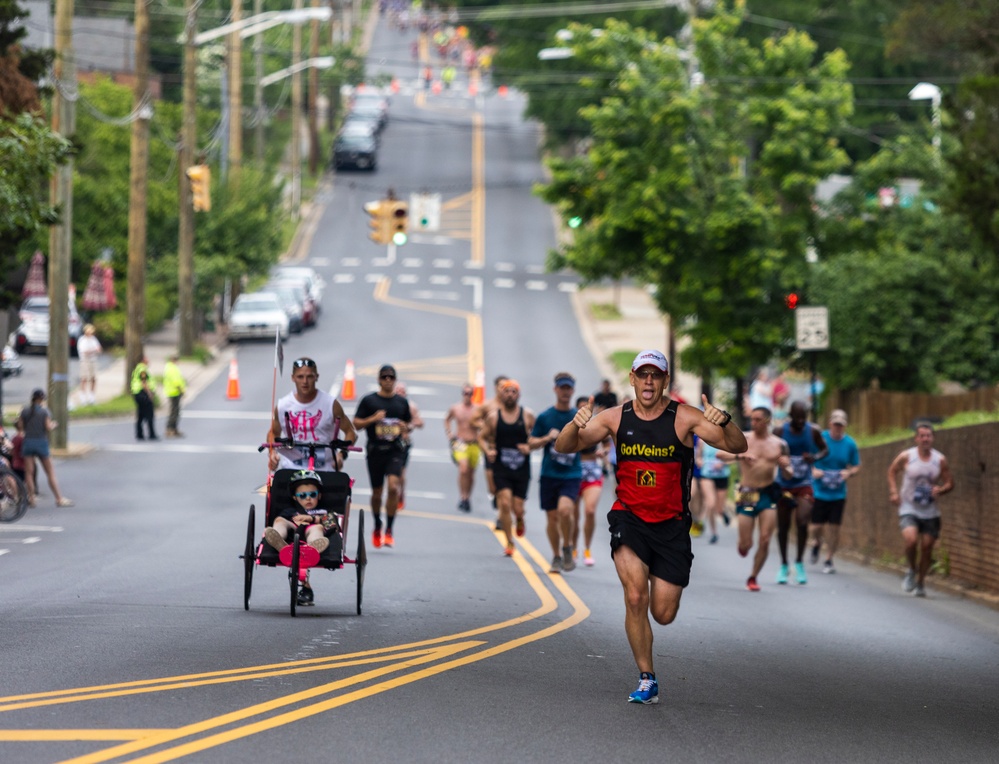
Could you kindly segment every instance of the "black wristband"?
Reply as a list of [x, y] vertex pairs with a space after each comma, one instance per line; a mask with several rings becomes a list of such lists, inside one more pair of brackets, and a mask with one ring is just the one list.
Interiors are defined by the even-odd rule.
[[723, 428], [728, 425], [732, 418], [731, 414], [726, 411], [722, 411], [724, 418], [721, 422], [717, 423], [719, 427]]

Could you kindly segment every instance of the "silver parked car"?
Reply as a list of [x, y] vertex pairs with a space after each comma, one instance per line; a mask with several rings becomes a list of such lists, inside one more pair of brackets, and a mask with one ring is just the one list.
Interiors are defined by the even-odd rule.
[[239, 296], [234, 304], [229, 317], [229, 341], [236, 341], [248, 339], [272, 339], [279, 333], [282, 340], [286, 340], [290, 332], [290, 324], [288, 316], [275, 294], [247, 293]]

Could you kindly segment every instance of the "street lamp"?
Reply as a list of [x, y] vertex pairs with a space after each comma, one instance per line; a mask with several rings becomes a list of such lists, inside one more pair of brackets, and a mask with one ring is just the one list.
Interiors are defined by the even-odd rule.
[[939, 152], [941, 143], [941, 124], [940, 117], [941, 95], [941, 89], [937, 86], [933, 84], [925, 82], [920, 82], [912, 88], [908, 94], [910, 100], [931, 100], [933, 130], [932, 143], [935, 151]]

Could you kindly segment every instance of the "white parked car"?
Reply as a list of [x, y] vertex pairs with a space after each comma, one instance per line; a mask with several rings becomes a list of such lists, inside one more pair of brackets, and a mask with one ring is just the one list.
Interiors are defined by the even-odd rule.
[[323, 294], [325, 287], [325, 282], [313, 268], [306, 266], [281, 266], [274, 271], [272, 275], [272, 281], [285, 280], [292, 278], [303, 280], [307, 282], [309, 294], [318, 307], [321, 303]]
[[[17, 352], [23, 352], [32, 348], [47, 348], [49, 343], [50, 325], [50, 304], [48, 296], [28, 297], [22, 305], [19, 312], [20, 324], [13, 334], [13, 343]], [[75, 356], [77, 341], [82, 332], [83, 321], [71, 301], [68, 307], [68, 325], [70, 354]]]
[[233, 306], [229, 318], [228, 335], [229, 341], [238, 341], [248, 339], [273, 339], [279, 331], [282, 340], [287, 340], [290, 331], [288, 315], [275, 294], [249, 293], [239, 296]]

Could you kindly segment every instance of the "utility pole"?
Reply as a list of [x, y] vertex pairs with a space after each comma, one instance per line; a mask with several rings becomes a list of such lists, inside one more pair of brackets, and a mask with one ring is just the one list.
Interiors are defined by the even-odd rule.
[[[309, 150], [309, 173], [314, 178], [317, 174], [320, 159], [319, 152], [318, 114], [317, 109], [318, 105], [319, 69], [313, 66], [309, 71], [308, 112], [308, 121], [310, 145]], [[320, 23], [318, 19], [313, 19], [310, 23], [310, 58], [314, 59], [319, 57], [319, 29]], [[320, 8], [320, 0], [312, 0], [312, 8]]]
[[[242, 45], [241, 30], [237, 29], [229, 35], [228, 67], [229, 85], [229, 140], [228, 147], [231, 172], [234, 179], [238, 176], [242, 155]], [[242, 20], [242, 0], [232, 0], [232, 11], [231, 16], [233, 24]]]
[[[71, 159], [57, 169], [51, 184], [51, 199], [61, 210], [60, 222], [50, 228], [50, 250], [48, 279], [50, 311], [50, 335], [47, 353], [48, 369], [49, 404], [56, 427], [50, 434], [52, 445], [58, 448], [65, 448], [67, 444], [68, 419], [69, 311], [68, 307], [70, 275], [72, 262], [72, 240], [73, 164]], [[76, 91], [75, 53], [72, 43], [72, 25], [75, 0], [56, 0], [55, 34], [56, 56], [54, 64], [55, 89], [52, 124], [52, 130], [69, 140], [75, 132], [75, 99], [65, 95]]]
[[[300, 169], [301, 165], [301, 120], [302, 94], [301, 75], [297, 68], [301, 59], [302, 45], [302, 30], [300, 24], [294, 24], [293, 29], [292, 54], [292, 110], [291, 165], [292, 192], [291, 203], [291, 216], [294, 221], [298, 219], [300, 203], [301, 185]], [[303, 5], [302, 0], [294, 0], [293, 9], [301, 12]]]
[[135, 80], [133, 94], [133, 109], [137, 113], [132, 124], [130, 155], [130, 183], [128, 229], [127, 319], [125, 335], [126, 353], [125, 388], [129, 388], [131, 372], [143, 356], [143, 340], [145, 317], [145, 282], [147, 231], [147, 195], [149, 140], [149, 119], [153, 116], [148, 87], [149, 75], [149, 42], [150, 22], [147, 0], [136, 0], [134, 18], [135, 38]]
[[[254, 42], [253, 46], [255, 69], [254, 88], [254, 108], [255, 114], [254, 137], [254, 155], [259, 167], [263, 167], [264, 157], [264, 121], [263, 86], [261, 81], [264, 76], [263, 47], [263, 36], [259, 34], [254, 36]], [[260, 16], [263, 11], [263, 0], [254, 0], [254, 16]]]
[[185, 32], [183, 74], [183, 110], [178, 169], [179, 189], [178, 295], [179, 315], [179, 354], [186, 356], [193, 354], [195, 339], [193, 285], [193, 257], [195, 234], [194, 213], [191, 186], [186, 172], [193, 164], [197, 137], [196, 124], [196, 49], [194, 38], [197, 32], [197, 0], [185, 0]]

